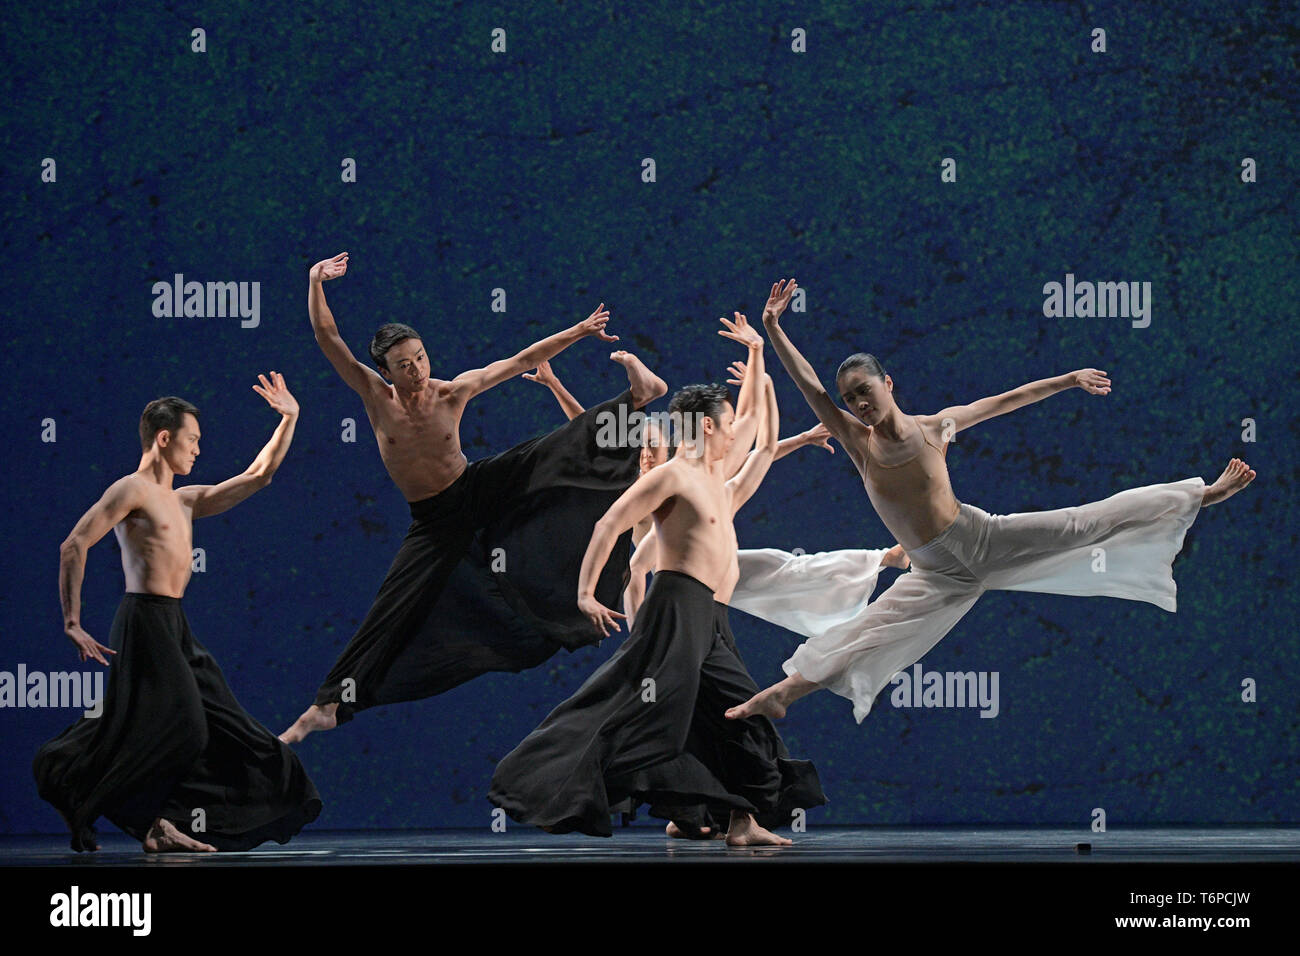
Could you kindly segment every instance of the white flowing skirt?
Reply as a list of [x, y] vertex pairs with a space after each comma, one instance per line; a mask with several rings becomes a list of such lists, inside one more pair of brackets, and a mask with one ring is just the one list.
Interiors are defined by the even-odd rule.
[[1130, 489], [1098, 502], [1044, 512], [992, 515], [964, 502], [954, 523], [926, 544], [908, 552], [913, 565], [873, 602], [868, 603], [879, 567], [880, 552], [861, 551], [799, 556], [777, 551], [748, 552], [732, 605], [808, 637], [782, 667], [851, 700], [858, 723], [866, 717], [877, 694], [897, 673], [912, 665], [942, 639], [986, 590], [1008, 590], [1081, 596], [1108, 596], [1151, 603], [1170, 612], [1176, 611], [1176, 587], [1170, 566], [1201, 506], [1205, 481], [1198, 477], [1177, 482]]

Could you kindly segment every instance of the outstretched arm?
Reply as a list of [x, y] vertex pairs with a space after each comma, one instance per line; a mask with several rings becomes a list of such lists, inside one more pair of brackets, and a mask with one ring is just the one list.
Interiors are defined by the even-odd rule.
[[91, 657], [103, 664], [109, 664], [103, 655], [117, 653], [98, 643], [82, 628], [80, 620], [81, 610], [80, 594], [88, 550], [110, 530], [144, 502], [137, 479], [133, 476], [127, 476], [113, 483], [100, 498], [79, 520], [60, 547], [59, 589], [64, 621], [64, 632], [77, 646], [80, 663]]
[[1106, 372], [1087, 368], [1051, 378], [1035, 381], [998, 395], [987, 397], [965, 405], [947, 407], [929, 418], [949, 435], [994, 417], [1005, 414], [1071, 388], [1078, 387], [1094, 395], [1109, 395], [1111, 384]]
[[610, 315], [602, 302], [589, 317], [571, 327], [535, 343], [508, 359], [496, 361], [482, 368], [469, 370], [458, 375], [451, 384], [460, 394], [462, 400], [466, 401], [500, 383], [537, 367], [584, 337], [594, 335], [607, 342], [617, 341], [618, 337], [604, 331]]
[[585, 409], [566, 389], [552, 370], [548, 361], [543, 360], [537, 367], [533, 373], [523, 373], [522, 378], [544, 385], [550, 390], [570, 421], [582, 413]]
[[831, 436], [829, 430], [819, 422], [816, 426], [798, 434], [781, 440], [777, 446], [774, 461], [779, 460], [797, 449], [807, 446], [814, 446], [823, 447], [834, 455], [834, 448], [830, 444], [829, 440]]
[[336, 371], [348, 386], [365, 397], [376, 387], [387, 387], [379, 374], [357, 360], [340, 335], [332, 313], [326, 303], [323, 287], [324, 282], [345, 275], [349, 253], [344, 252], [330, 259], [323, 260], [312, 266], [309, 275], [309, 293], [308, 306], [310, 320], [317, 343]]
[[822, 386], [810, 364], [797, 350], [779, 324], [779, 319], [797, 286], [794, 279], [774, 283], [772, 297], [769, 301], [775, 306], [764, 311], [763, 323], [779, 358], [814, 412], [834, 437], [854, 456], [860, 442], [865, 442], [870, 430], [855, 418], [837, 406]]
[[270, 483], [273, 475], [282, 462], [290, 446], [299, 412], [298, 404], [287, 388], [282, 375], [272, 370], [271, 381], [259, 374], [260, 385], [252, 386], [282, 418], [272, 437], [245, 472], [215, 485], [194, 485], [178, 489], [178, 495], [192, 507], [194, 519], [222, 513], [250, 496]]
[[578, 593], [578, 604], [583, 613], [608, 637], [610, 627], [617, 629], [617, 620], [627, 616], [603, 606], [594, 597], [595, 586], [618, 537], [656, 509], [673, 493], [674, 477], [671, 468], [664, 467], [653, 470], [633, 483], [596, 524], [581, 566]]
[[732, 490], [732, 513], [733, 517], [757, 490], [775, 458], [775, 454], [778, 443], [779, 419], [773, 381], [769, 375], [764, 375], [764, 400], [759, 425], [758, 443], [753, 451], [749, 453], [742, 468], [728, 483]]
[[753, 327], [748, 324], [746, 316], [738, 312], [733, 312], [734, 320], [719, 318], [726, 328], [719, 330], [719, 334], [745, 345], [748, 350], [747, 368], [752, 374], [742, 377], [735, 410], [734, 430], [735, 438], [724, 460], [724, 473], [730, 476], [739, 470], [758, 433], [758, 419], [762, 402], [762, 385], [764, 372], [763, 355], [763, 339]]

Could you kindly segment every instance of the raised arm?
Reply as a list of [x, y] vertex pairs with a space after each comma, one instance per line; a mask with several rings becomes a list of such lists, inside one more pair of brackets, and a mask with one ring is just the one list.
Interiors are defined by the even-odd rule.
[[64, 631], [77, 647], [80, 663], [92, 658], [104, 664], [109, 663], [103, 655], [117, 653], [97, 642], [82, 628], [80, 595], [88, 550], [144, 501], [138, 478], [127, 476], [113, 483], [100, 498], [79, 520], [60, 547], [59, 590], [64, 622]]
[[986, 420], [1015, 410], [1076, 386], [1094, 395], [1109, 395], [1111, 384], [1106, 372], [1087, 368], [1051, 378], [1031, 382], [1010, 391], [981, 399], [966, 405], [950, 406], [931, 416], [924, 416], [948, 436]]
[[617, 341], [618, 337], [607, 333], [605, 328], [610, 316], [602, 302], [588, 318], [571, 327], [533, 344], [510, 358], [493, 362], [485, 367], [464, 372], [452, 380], [452, 386], [458, 390], [465, 401], [508, 379], [518, 376], [550, 359], [582, 338], [594, 335], [607, 342]]
[[596, 524], [581, 566], [578, 593], [578, 606], [605, 636], [609, 636], [609, 627], [618, 628], [617, 619], [624, 619], [625, 615], [603, 606], [594, 597], [595, 586], [618, 537], [656, 509], [673, 493], [675, 474], [670, 467], [664, 466], [653, 470], [639, 479], [616, 501]]
[[769, 303], [772, 307], [765, 310], [763, 318], [764, 327], [780, 360], [814, 412], [834, 437], [855, 457], [860, 443], [865, 442], [869, 431], [868, 427], [837, 406], [824, 389], [811, 366], [795, 347], [779, 324], [779, 319], [797, 286], [795, 280], [782, 280], [775, 284]]
[[735, 412], [734, 428], [735, 438], [724, 460], [725, 473], [729, 476], [738, 471], [755, 440], [758, 430], [758, 419], [762, 402], [762, 381], [765, 373], [763, 355], [764, 340], [753, 327], [748, 324], [746, 316], [738, 312], [733, 312], [733, 320], [719, 318], [725, 327], [719, 334], [745, 345], [748, 351], [746, 367], [750, 373], [742, 377]]
[[[829, 441], [831, 434], [821, 422], [807, 430], [779, 441], [773, 461], [779, 460], [801, 447], [812, 445], [823, 447], [834, 455], [834, 450]], [[733, 377], [726, 380], [728, 384], [741, 386], [748, 372], [745, 362], [739, 360], [732, 363], [729, 370]], [[734, 471], [726, 477], [734, 477]]]
[[348, 386], [365, 397], [375, 388], [387, 388], [379, 374], [357, 360], [340, 335], [332, 313], [326, 303], [323, 287], [323, 282], [345, 275], [349, 254], [345, 252], [317, 263], [310, 269], [308, 306], [310, 320], [317, 343], [338, 374]]
[[570, 421], [584, 412], [584, 408], [567, 390], [552, 370], [548, 361], [543, 360], [533, 373], [523, 373], [522, 378], [544, 385], [550, 390]]
[[193, 485], [178, 489], [178, 496], [191, 506], [194, 519], [222, 513], [250, 496], [270, 483], [273, 475], [283, 461], [291, 443], [299, 412], [298, 404], [287, 388], [282, 375], [272, 370], [270, 380], [259, 374], [260, 385], [252, 386], [282, 418], [273, 435], [245, 472], [215, 485]]
[[760, 407], [759, 432], [756, 448], [747, 457], [739, 472], [727, 482], [732, 491], [731, 510], [733, 517], [757, 490], [775, 458], [775, 454], [778, 443], [779, 419], [774, 387], [770, 375], [764, 375], [763, 403]]

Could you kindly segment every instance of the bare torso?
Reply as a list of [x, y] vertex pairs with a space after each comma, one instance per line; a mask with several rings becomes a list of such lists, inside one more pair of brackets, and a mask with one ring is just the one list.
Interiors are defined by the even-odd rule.
[[937, 425], [923, 417], [907, 416], [902, 436], [896, 441], [884, 440], [877, 429], [869, 429], [867, 439], [851, 452], [871, 502], [888, 530], [906, 550], [921, 546], [948, 528], [957, 517], [960, 506], [952, 490], [946, 462], [946, 444]]
[[660, 468], [674, 470], [673, 493], [655, 512], [658, 571], [677, 571], [695, 578], [715, 592], [715, 599], [721, 600], [724, 593], [729, 597], [738, 579], [737, 544], [732, 517], [731, 490], [726, 485], [721, 461], [708, 465], [697, 459], [676, 458]]
[[459, 426], [466, 405], [448, 381], [430, 379], [426, 387], [409, 402], [401, 401], [392, 385], [375, 388], [365, 400], [366, 411], [377, 441], [381, 457], [391, 478], [408, 501], [415, 502], [434, 496], [452, 484], [466, 468], [467, 461], [459, 443]]
[[121, 550], [127, 592], [153, 594], [181, 598], [192, 574], [192, 531], [193, 509], [183, 492], [137, 476], [128, 476], [125, 480], [137, 483], [142, 502], [113, 528]]

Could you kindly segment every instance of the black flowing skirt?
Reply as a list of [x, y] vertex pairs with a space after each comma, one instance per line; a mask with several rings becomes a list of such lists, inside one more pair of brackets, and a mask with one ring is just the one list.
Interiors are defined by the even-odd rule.
[[724, 820], [731, 810], [753, 813], [764, 827], [790, 823], [794, 812], [826, 803], [814, 766], [808, 761], [790, 759], [771, 721], [764, 717], [727, 721], [724, 710], [750, 698], [759, 689], [741, 664], [721, 605], [706, 586], [688, 575], [665, 570], [656, 574], [630, 635], [619, 650], [496, 767], [488, 799], [516, 820], [560, 833], [575, 830], [595, 836], [611, 836], [610, 812], [615, 805], [649, 802], [653, 814], [690, 824], [712, 814]]
[[271, 839], [282, 845], [318, 816], [323, 803], [295, 753], [242, 709], [213, 658], [192, 634], [178, 598], [127, 592], [119, 606], [112, 625], [110, 645], [114, 650], [100, 717], [84, 717], [40, 749], [33, 765], [40, 796], [57, 808], [70, 826], [74, 850], [93, 844], [93, 823], [102, 815], [136, 839], [143, 840], [154, 820], [162, 816], [191, 837], [224, 850], [247, 850]]
[[[549, 433], [469, 465], [451, 486], [432, 498], [411, 503], [412, 523], [367, 615], [317, 692], [316, 704], [339, 703], [335, 717], [342, 723], [369, 707], [431, 697], [490, 671], [516, 672], [539, 665], [560, 650], [598, 644], [603, 635], [577, 608], [578, 577], [596, 522], [638, 477], [638, 447], [609, 441], [609, 421], [635, 412], [630, 391], [594, 407]], [[630, 531], [619, 538], [597, 583], [596, 598], [608, 607], [620, 607], [631, 549]]]

